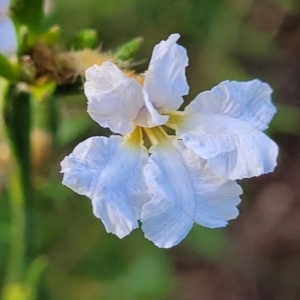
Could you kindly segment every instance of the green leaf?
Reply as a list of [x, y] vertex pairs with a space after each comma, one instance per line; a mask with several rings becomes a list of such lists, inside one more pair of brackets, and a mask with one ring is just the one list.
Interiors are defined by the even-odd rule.
[[9, 60], [8, 58], [0, 53], [0, 75], [10, 81], [16, 81], [18, 77], [18, 67], [14, 66]]
[[34, 33], [39, 34], [42, 30], [43, 16], [44, 18], [43, 7], [44, 1], [42, 0], [17, 0], [13, 1], [13, 17], [19, 24], [26, 25], [28, 28], [30, 33]]
[[58, 44], [61, 38], [61, 28], [57, 25], [55, 25], [51, 27], [40, 37], [40, 41], [45, 43], [48, 45], [52, 46]]
[[97, 32], [95, 29], [81, 29], [76, 35], [74, 39], [71, 44], [71, 47], [76, 50], [88, 49], [92, 49], [96, 47], [98, 43], [98, 39]]
[[143, 41], [143, 38], [141, 37], [137, 37], [124, 44], [115, 50], [114, 54], [118, 59], [123, 60], [127, 60], [131, 58], [132, 58], [133, 54], [139, 49]]

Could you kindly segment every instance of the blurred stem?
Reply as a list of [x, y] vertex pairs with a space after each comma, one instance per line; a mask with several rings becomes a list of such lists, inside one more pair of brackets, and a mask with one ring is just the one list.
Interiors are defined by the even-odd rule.
[[13, 284], [17, 283], [21, 281], [23, 276], [24, 270], [25, 248], [26, 248], [25, 243], [25, 194], [23, 190], [23, 184], [22, 184], [20, 168], [16, 162], [16, 158], [14, 157], [12, 162], [13, 166], [10, 171], [8, 182], [8, 194], [10, 202], [11, 208], [11, 233], [10, 252], [8, 261], [7, 278], [7, 282], [9, 286]]
[[39, 101], [35, 99], [32, 99], [32, 125], [33, 128], [38, 128], [47, 132], [54, 134], [56, 130], [57, 122], [57, 115], [55, 99], [52, 95], [50, 97], [43, 101]]
[[31, 184], [30, 179], [31, 168], [30, 149], [30, 140], [29, 136], [30, 128], [30, 95], [26, 92], [16, 90], [16, 88], [12, 88], [9, 92], [5, 100], [4, 106], [3, 108], [7, 139], [9, 144], [13, 161], [19, 169], [20, 182], [25, 198], [28, 198]]
[[26, 244], [25, 235], [26, 237], [26, 228], [25, 205], [30, 193], [31, 186], [30, 181], [30, 153], [29, 140], [30, 118], [30, 109], [29, 94], [26, 92], [18, 91], [13, 86], [8, 92], [3, 102], [2, 110], [4, 117], [7, 141], [10, 149], [10, 166], [8, 182], [7, 183], [8, 195], [11, 207], [11, 237], [9, 258], [7, 263], [6, 286], [4, 290], [4, 299], [14, 299], [15, 291], [21, 289], [22, 281], [24, 280]]
[[41, 101], [33, 98], [31, 100], [32, 115], [31, 138], [31, 147], [32, 167], [33, 179], [36, 175], [40, 175], [44, 173], [47, 174], [48, 170], [48, 164], [49, 158], [51, 151], [53, 140], [55, 136], [57, 125], [57, 115], [55, 99], [52, 95], [50, 95]]

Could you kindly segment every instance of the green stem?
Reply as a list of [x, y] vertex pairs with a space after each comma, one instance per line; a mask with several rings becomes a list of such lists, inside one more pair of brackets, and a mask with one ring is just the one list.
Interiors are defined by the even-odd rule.
[[[2, 110], [4, 118], [4, 124], [7, 141], [10, 151], [10, 168], [8, 174], [7, 185], [8, 195], [11, 207], [11, 237], [9, 258], [7, 264], [6, 284], [4, 290], [4, 295], [3, 299], [12, 300], [14, 296], [24, 294], [22, 284], [24, 280], [25, 270], [26, 238], [26, 219], [25, 208], [26, 202], [29, 198], [31, 188], [30, 179], [30, 150], [29, 141], [30, 119], [30, 109], [29, 94], [23, 92], [17, 91], [15, 87], [11, 87], [3, 101]], [[24, 295], [17, 299], [26, 299]]]
[[20, 169], [16, 162], [16, 158], [14, 156], [13, 161], [13, 167], [10, 171], [7, 188], [8, 188], [8, 194], [11, 206], [11, 233], [10, 252], [8, 261], [7, 272], [7, 283], [14, 284], [20, 282], [22, 279], [24, 272], [25, 248], [25, 197]]

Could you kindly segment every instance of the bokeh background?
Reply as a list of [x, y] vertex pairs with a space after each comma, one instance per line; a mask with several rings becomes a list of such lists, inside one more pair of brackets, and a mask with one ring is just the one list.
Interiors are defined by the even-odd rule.
[[[277, 169], [274, 173], [240, 182], [244, 189], [243, 200], [239, 207], [241, 215], [224, 229], [211, 229], [195, 226], [186, 239], [178, 246], [168, 250], [159, 249], [143, 237], [141, 230], [137, 230], [122, 240], [105, 232], [101, 222], [93, 216], [90, 201], [83, 196], [79, 196], [61, 184], [60, 161], [81, 141], [88, 137], [107, 133], [88, 117], [83, 91], [72, 95], [57, 97], [56, 102], [59, 122], [55, 144], [50, 142], [49, 137], [39, 136], [35, 137], [35, 159], [39, 169], [34, 178], [35, 195], [26, 208], [28, 227], [28, 257], [39, 257], [45, 261], [45, 268], [37, 286], [37, 298], [44, 300], [119, 300], [300, 300], [300, 71], [300, 0], [109, 0], [57, 0], [50, 3], [51, 12], [48, 22], [62, 26], [63, 40], [68, 41], [82, 28], [96, 28], [100, 38], [102, 51], [108, 51], [135, 37], [141, 36], [145, 39], [140, 49], [134, 56], [135, 68], [138, 73], [146, 70], [153, 46], [173, 32], [178, 32], [181, 36], [179, 43], [186, 47], [190, 60], [187, 75], [191, 91], [185, 102], [190, 101], [200, 92], [211, 88], [224, 79], [247, 80], [258, 78], [269, 83], [275, 91], [273, 99], [279, 111], [268, 129], [268, 134], [279, 144], [280, 152]], [[2, 188], [0, 202], [0, 276], [3, 277], [9, 248], [10, 208], [6, 198], [6, 191]]]

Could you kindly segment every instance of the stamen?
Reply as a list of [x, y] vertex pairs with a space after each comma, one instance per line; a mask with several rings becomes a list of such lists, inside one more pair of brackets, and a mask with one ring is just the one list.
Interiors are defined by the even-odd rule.
[[135, 146], [137, 145], [141, 146], [139, 145], [143, 144], [142, 132], [141, 127], [137, 126], [133, 132], [131, 134], [127, 135], [126, 140], [125, 142]]
[[153, 145], [157, 145], [158, 143], [163, 144], [169, 137], [167, 133], [165, 132], [161, 126], [156, 126], [158, 127], [148, 128], [143, 128], [144, 131]]
[[169, 118], [167, 123], [164, 125], [166, 126], [175, 130], [176, 130], [178, 125], [183, 121], [184, 117], [184, 112], [178, 111], [173, 111], [175, 112], [168, 113]]
[[123, 73], [126, 73], [124, 74], [130, 78], [131, 78], [135, 79], [142, 87], [144, 84], [144, 82], [145, 78], [143, 74], [138, 74], [133, 71], [133, 70], [127, 70]]
[[156, 145], [158, 142], [157, 138], [156, 137], [153, 132], [153, 128], [146, 128], [144, 127], [142, 128], [145, 134], [148, 138], [152, 145]]

